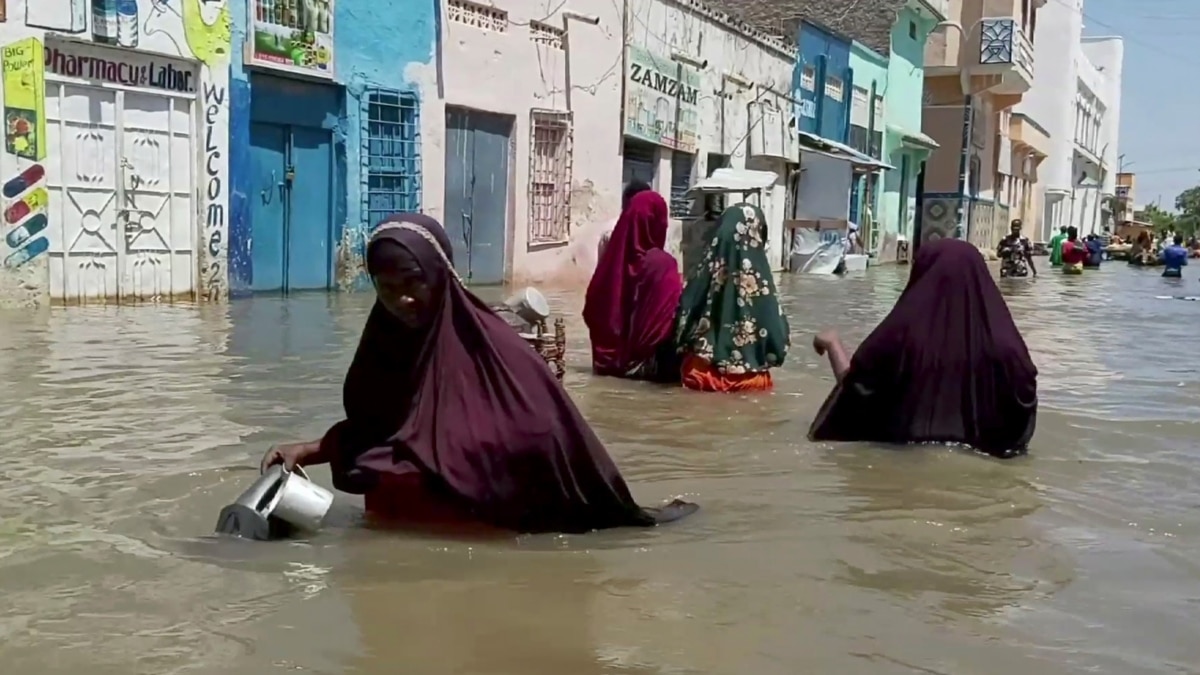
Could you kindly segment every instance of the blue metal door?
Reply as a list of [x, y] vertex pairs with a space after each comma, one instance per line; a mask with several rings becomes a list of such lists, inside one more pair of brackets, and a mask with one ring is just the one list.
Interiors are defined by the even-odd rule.
[[456, 267], [465, 280], [477, 284], [499, 284], [504, 282], [507, 233], [509, 158], [512, 123], [509, 117], [448, 107], [446, 114], [447, 143], [446, 168], [445, 226], [454, 248]]
[[285, 184], [287, 133], [286, 128], [278, 125], [255, 123], [251, 125], [250, 175], [252, 192], [250, 196], [251, 236], [250, 249], [252, 264], [251, 291], [278, 291], [284, 287], [286, 200]]
[[251, 175], [252, 179], [251, 210], [251, 291], [267, 292], [324, 289], [331, 287], [332, 258], [331, 253], [333, 172], [332, 137], [327, 130], [266, 123], [252, 123], [251, 128]]
[[305, 127], [291, 127], [289, 154], [291, 177], [287, 182], [289, 188], [286, 290], [310, 290], [331, 288], [331, 258], [333, 171], [332, 140], [330, 131]]

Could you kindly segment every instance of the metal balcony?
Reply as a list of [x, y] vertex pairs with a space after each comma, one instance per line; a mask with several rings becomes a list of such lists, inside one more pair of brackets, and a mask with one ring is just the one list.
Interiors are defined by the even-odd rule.
[[997, 89], [1001, 93], [1023, 93], [1029, 90], [1033, 84], [1034, 53], [1032, 44], [1022, 28], [1019, 20], [1010, 17], [986, 18], [980, 20], [980, 51], [979, 56], [980, 74], [992, 73], [1003, 76], [1003, 85]]

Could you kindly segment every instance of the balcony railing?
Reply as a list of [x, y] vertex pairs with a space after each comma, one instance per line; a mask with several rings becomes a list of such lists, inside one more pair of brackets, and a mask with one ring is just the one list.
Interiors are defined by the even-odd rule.
[[980, 51], [979, 64], [984, 65], [1011, 65], [1019, 70], [1027, 81], [1032, 83], [1033, 77], [1034, 54], [1032, 44], [1024, 32], [1018, 20], [1013, 18], [985, 18], [980, 21]]

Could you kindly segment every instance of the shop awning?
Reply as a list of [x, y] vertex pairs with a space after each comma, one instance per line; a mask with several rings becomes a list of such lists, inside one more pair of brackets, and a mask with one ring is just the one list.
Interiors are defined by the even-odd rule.
[[903, 145], [913, 148], [933, 151], [937, 149], [941, 146], [933, 138], [923, 133], [919, 132], [910, 131], [895, 125], [888, 125], [888, 131], [894, 135], [899, 136]]
[[876, 170], [889, 170], [895, 167], [863, 153], [843, 143], [827, 139], [815, 134], [799, 131], [800, 148], [801, 152], [814, 152], [847, 161], [856, 166]]

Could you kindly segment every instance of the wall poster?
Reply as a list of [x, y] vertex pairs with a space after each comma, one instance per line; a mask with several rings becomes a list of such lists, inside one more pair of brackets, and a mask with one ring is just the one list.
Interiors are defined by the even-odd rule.
[[246, 64], [289, 71], [295, 73], [330, 78], [334, 75], [333, 17], [335, 0], [250, 0], [250, 36], [246, 43]]

